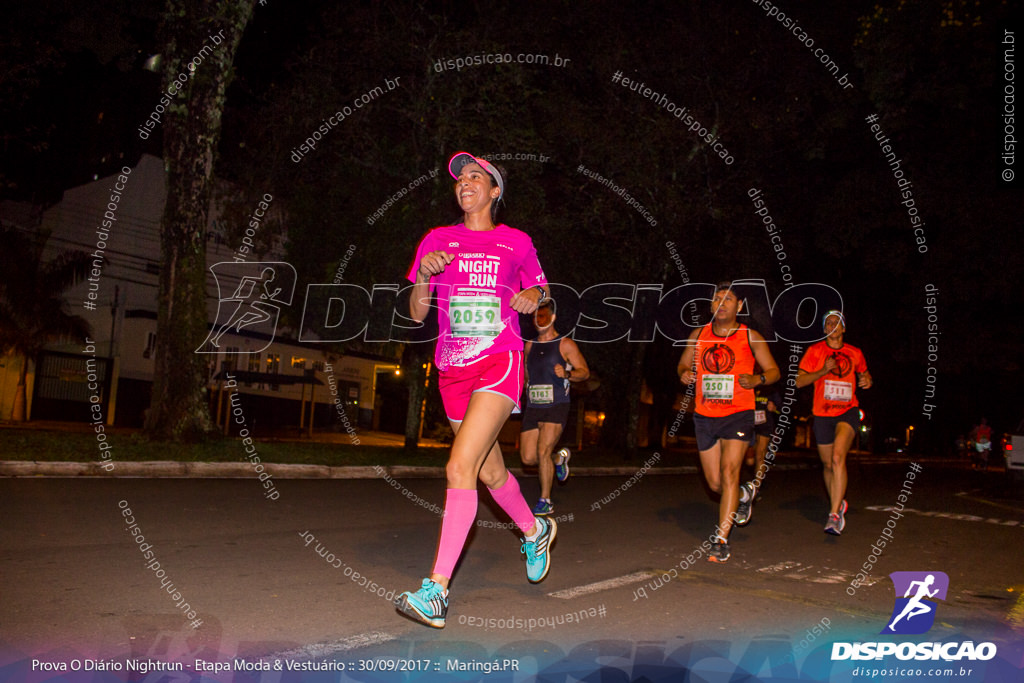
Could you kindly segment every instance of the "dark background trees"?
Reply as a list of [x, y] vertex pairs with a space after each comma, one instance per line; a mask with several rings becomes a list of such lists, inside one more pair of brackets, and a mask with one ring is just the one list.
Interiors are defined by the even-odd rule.
[[[983, 414], [1016, 423], [1021, 404], [1006, 400], [1021, 380], [1014, 339], [994, 315], [1019, 299], [1020, 271], [1009, 248], [1020, 190], [1004, 188], [997, 177], [1002, 36], [1009, 10], [1000, 2], [962, 3], [853, 2], [837, 6], [795, 1], [788, 10], [855, 86], [843, 89], [808, 47], [755, 3], [570, 3], [469, 5], [402, 0], [385, 3], [272, 3], [257, 8], [238, 48], [234, 80], [228, 89], [216, 173], [255, 195], [270, 191], [288, 215], [289, 257], [304, 283], [328, 282], [349, 245], [356, 245], [344, 281], [363, 285], [402, 282], [416, 243], [426, 229], [457, 219], [444, 164], [452, 151], [545, 155], [548, 161], [502, 161], [510, 173], [508, 200], [499, 217], [533, 235], [549, 278], [580, 291], [602, 282], [682, 284], [664, 243], [675, 242], [691, 280], [764, 279], [773, 297], [784, 288], [775, 251], [746, 193], [761, 188], [782, 237], [794, 281], [829, 283], [842, 293], [850, 322], [849, 340], [865, 349], [878, 385], [865, 399], [879, 433], [919, 424], [927, 358], [923, 286], [932, 282], [942, 291], [939, 409], [952, 429]], [[650, 344], [620, 342], [583, 347], [603, 382], [595, 400], [607, 410], [606, 434], [630, 447], [641, 380], [669, 390], [677, 351], [662, 339]], [[2, 172], [20, 188], [40, 188], [43, 169], [62, 154], [68, 179], [102, 167], [104, 155], [80, 153], [62, 139], [89, 139], [88, 148], [140, 151], [125, 125], [116, 130], [81, 115], [46, 110], [27, 136], [63, 148]], [[891, 173], [864, 118], [875, 113], [902, 161], [927, 224], [928, 254], [919, 254]], [[727, 165], [666, 109], [610, 80], [616, 71], [661, 93], [720, 135], [736, 162]], [[295, 164], [290, 153], [329, 116], [387, 79], [400, 83], [327, 132], [316, 148]], [[566, 65], [501, 64], [437, 70], [437, 60], [487, 53], [559, 55]], [[90, 56], [97, 64], [86, 70], [96, 85], [142, 81], [151, 96], [160, 88], [150, 75]], [[27, 52], [49, 78], [23, 76], [29, 90], [70, 75], [71, 66], [53, 66], [70, 53]], [[579, 164], [617, 183], [651, 211], [655, 226], [606, 187], [576, 171]], [[152, 46], [156, 27], [139, 9], [119, 34]], [[440, 173], [407, 193], [370, 226], [366, 219], [391, 196], [439, 166]], [[430, 350], [369, 347], [364, 343], [343, 346], [405, 356], [412, 370]], [[123, 93], [125, 111], [149, 99]], [[97, 55], [96, 48], [79, 43], [76, 54]], [[423, 384], [416, 371], [406, 373], [412, 387]]]
[[85, 252], [67, 251], [44, 263], [42, 259], [43, 241], [0, 224], [0, 271], [5, 275], [0, 282], [0, 354], [12, 352], [26, 359], [21, 362], [11, 418], [14, 422], [26, 420], [27, 392], [26, 378], [29, 360], [37, 364], [46, 345], [58, 341], [84, 343], [91, 330], [83, 318], [70, 312], [65, 305], [64, 296], [66, 289], [86, 278], [93, 261]]

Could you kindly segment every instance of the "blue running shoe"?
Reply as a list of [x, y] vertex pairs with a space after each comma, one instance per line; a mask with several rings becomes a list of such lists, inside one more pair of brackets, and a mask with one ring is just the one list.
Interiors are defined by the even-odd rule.
[[531, 512], [535, 515], [540, 515], [544, 516], [553, 514], [553, 504], [550, 499], [540, 498]]
[[569, 468], [568, 464], [571, 457], [571, 453], [569, 449], [563, 448], [557, 452], [558, 458], [555, 464], [555, 474], [558, 481], [563, 483], [569, 478]]
[[524, 538], [520, 551], [526, 555], [527, 571], [528, 580], [533, 583], [541, 582], [546, 576], [550, 567], [550, 553], [551, 545], [555, 539], [557, 531], [557, 524], [553, 518], [535, 517], [540, 532], [536, 539], [531, 541]]
[[396, 609], [416, 620], [436, 628], [444, 628], [448, 606], [448, 591], [429, 578], [425, 578], [420, 589], [414, 593], [407, 591], [401, 594], [394, 602]]

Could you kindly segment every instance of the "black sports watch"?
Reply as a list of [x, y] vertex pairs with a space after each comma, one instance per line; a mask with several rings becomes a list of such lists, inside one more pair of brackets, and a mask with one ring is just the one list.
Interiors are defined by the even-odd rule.
[[761, 375], [760, 373], [760, 380], [762, 385], [766, 384], [766, 375], [762, 373]]
[[539, 290], [541, 294], [541, 296], [540, 301], [544, 301], [548, 298], [547, 293], [544, 287], [540, 285], [535, 285], [535, 288]]

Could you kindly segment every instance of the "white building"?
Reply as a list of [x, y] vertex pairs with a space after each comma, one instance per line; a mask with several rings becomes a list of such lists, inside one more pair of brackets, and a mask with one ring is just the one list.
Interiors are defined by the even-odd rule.
[[[67, 291], [68, 309], [88, 320], [93, 331], [91, 346], [53, 344], [29, 376], [30, 419], [87, 420], [89, 394], [86, 378], [89, 371], [106, 378], [103, 400], [107, 423], [140, 427], [152, 387], [156, 333], [158, 279], [160, 270], [160, 225], [166, 197], [165, 173], [161, 159], [145, 154], [134, 168], [125, 167], [121, 172], [66, 191], [61, 201], [43, 214], [41, 229], [49, 234], [43, 257], [48, 260], [62, 251], [77, 250], [93, 255], [93, 270], [88, 279]], [[209, 389], [216, 389], [224, 371], [235, 373], [254, 427], [308, 425], [308, 407], [299, 413], [315, 385], [316, 426], [336, 425], [334, 407], [328, 404], [328, 384], [335, 384], [350, 418], [368, 426], [373, 423], [377, 372], [393, 372], [398, 366], [386, 358], [355, 354], [327, 354], [319, 344], [299, 344], [290, 330], [279, 327], [275, 315], [262, 322], [225, 326], [225, 312], [217, 319], [221, 299], [231, 296], [246, 276], [259, 274], [258, 266], [233, 263], [219, 269], [220, 277], [207, 270], [208, 319], [211, 330], [222, 332], [216, 348], [209, 344]], [[284, 262], [283, 240], [276, 239], [267, 254], [254, 254], [242, 244], [229, 244], [215, 205], [207, 234], [207, 267], [223, 262]], [[0, 420], [10, 417], [20, 358], [5, 357], [0, 368]], [[253, 206], [253, 231], [258, 231], [263, 221], [280, 217], [279, 205], [265, 199]], [[15, 205], [4, 206], [4, 221], [25, 225]], [[250, 308], [274, 313], [274, 297]], [[301, 306], [304, 291], [294, 291], [289, 303]], [[287, 282], [289, 266], [282, 264], [277, 283]], [[211, 390], [211, 412], [216, 415], [216, 392]], [[333, 367], [332, 378], [324, 372], [326, 363]], [[96, 363], [87, 370], [87, 361], [94, 356]]]

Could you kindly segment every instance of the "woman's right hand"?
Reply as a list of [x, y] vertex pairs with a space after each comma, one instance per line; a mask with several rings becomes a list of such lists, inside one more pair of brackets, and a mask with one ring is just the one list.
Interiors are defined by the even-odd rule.
[[454, 259], [455, 255], [447, 253], [443, 251], [434, 251], [426, 254], [422, 257], [418, 271], [418, 275], [424, 280], [429, 280], [430, 277], [442, 273], [445, 269]]

